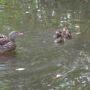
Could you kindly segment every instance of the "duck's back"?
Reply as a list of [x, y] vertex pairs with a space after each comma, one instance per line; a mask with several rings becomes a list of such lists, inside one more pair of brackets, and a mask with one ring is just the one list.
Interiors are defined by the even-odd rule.
[[9, 41], [8, 37], [2, 34], [0, 34], [0, 45], [3, 45], [7, 43], [8, 41], [9, 43]]
[[16, 46], [16, 44], [12, 42], [9, 42], [4, 45], [0, 45], [0, 54], [3, 53], [10, 51], [15, 50]]

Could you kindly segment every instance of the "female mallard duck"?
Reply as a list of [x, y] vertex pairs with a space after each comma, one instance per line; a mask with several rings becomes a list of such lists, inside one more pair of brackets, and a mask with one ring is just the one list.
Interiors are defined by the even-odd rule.
[[16, 31], [12, 31], [11, 34], [10, 32], [8, 37], [4, 35], [1, 34], [0, 37], [0, 54], [10, 51], [15, 50], [16, 46], [16, 37], [19, 35], [23, 35], [23, 33], [17, 32]]
[[64, 29], [63, 27], [62, 35], [67, 39], [72, 39], [72, 37], [71, 33], [66, 26]]

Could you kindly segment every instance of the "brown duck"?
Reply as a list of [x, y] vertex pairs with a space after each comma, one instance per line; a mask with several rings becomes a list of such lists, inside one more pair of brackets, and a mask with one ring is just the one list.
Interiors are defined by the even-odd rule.
[[60, 37], [62, 37], [62, 31], [59, 31], [59, 30], [55, 32], [55, 35], [53, 35], [53, 38], [56, 39]]
[[67, 40], [72, 39], [72, 37], [71, 33], [66, 26], [65, 28], [63, 28], [62, 34], [64, 38], [69, 39]]
[[55, 43], [59, 43], [63, 44], [65, 40], [63, 37], [60, 37], [54, 40]]
[[66, 38], [67, 39], [69, 40], [73, 38], [72, 37], [71, 33], [68, 29], [67, 27], [64, 27], [62, 31], [56, 31], [54, 37], [55, 40], [53, 41], [56, 43], [64, 43]]
[[59, 43], [63, 44], [65, 40], [63, 36], [62, 31], [56, 31], [54, 36], [53, 36], [55, 40], [54, 41], [55, 43]]
[[18, 35], [22, 35], [24, 34], [19, 32], [13, 31], [11, 32], [10, 32], [8, 36], [2, 35], [4, 34], [0, 34], [0, 54], [10, 51], [17, 49], [16, 48], [16, 38]]

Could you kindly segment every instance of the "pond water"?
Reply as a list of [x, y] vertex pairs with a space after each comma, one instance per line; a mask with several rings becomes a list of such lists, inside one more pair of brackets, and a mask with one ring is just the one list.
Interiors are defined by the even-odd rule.
[[[17, 38], [17, 47], [16, 52], [9, 53], [5, 55], [0, 55], [0, 90], [90, 90], [90, 37], [89, 39], [90, 33], [90, 4], [89, 0], [81, 0], [83, 1], [77, 0], [74, 1], [70, 0], [1, 0], [0, 3], [0, 33], [7, 34], [12, 31], [14, 30], [22, 32], [24, 32], [24, 36], [18, 37]], [[57, 46], [53, 41], [53, 35], [57, 29], [61, 29], [66, 26], [69, 27], [73, 37], [71, 40], [66, 40], [64, 44], [62, 45], [58, 44]]]

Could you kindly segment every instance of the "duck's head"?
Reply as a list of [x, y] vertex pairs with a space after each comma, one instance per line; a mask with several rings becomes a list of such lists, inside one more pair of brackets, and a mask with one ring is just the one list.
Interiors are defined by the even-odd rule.
[[9, 39], [10, 41], [15, 42], [16, 41], [16, 37], [24, 34], [16, 31], [13, 31], [9, 33]]

